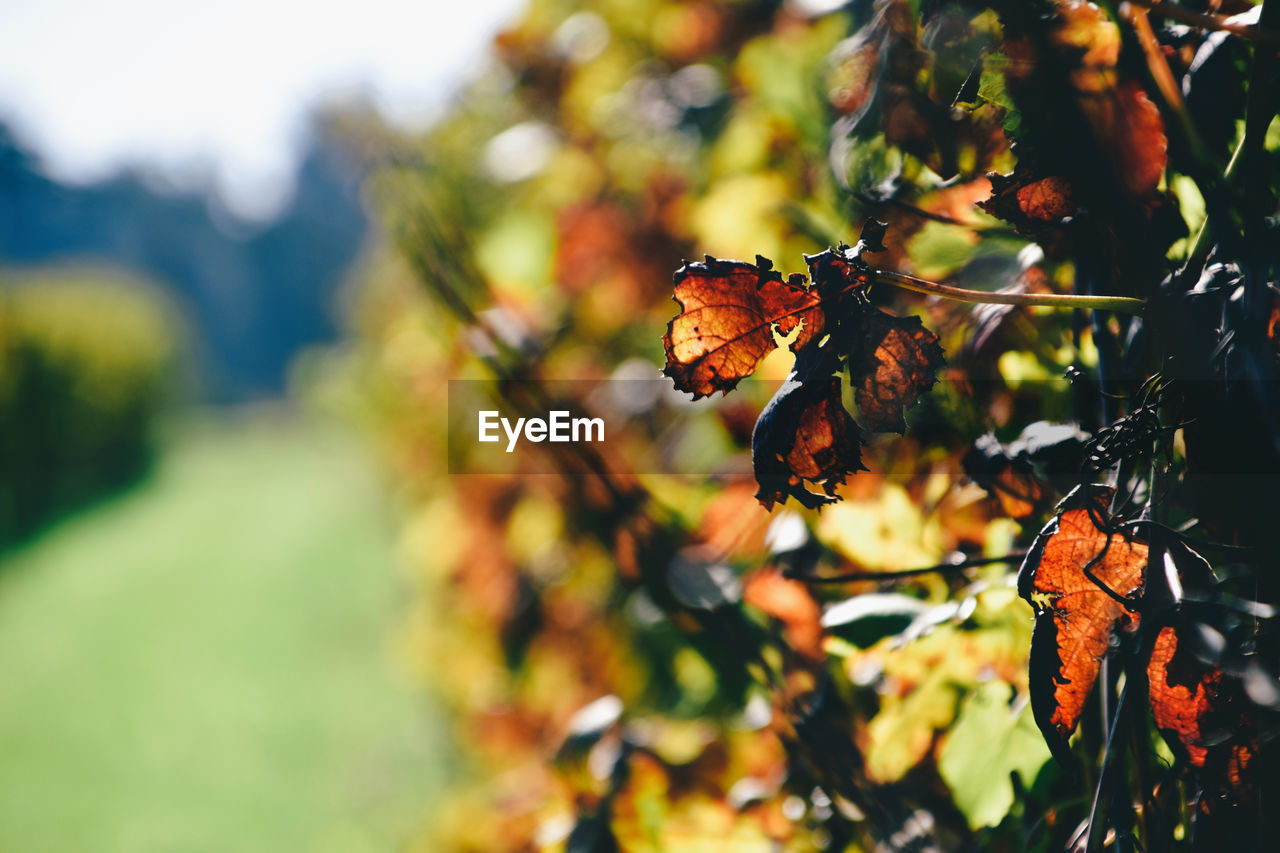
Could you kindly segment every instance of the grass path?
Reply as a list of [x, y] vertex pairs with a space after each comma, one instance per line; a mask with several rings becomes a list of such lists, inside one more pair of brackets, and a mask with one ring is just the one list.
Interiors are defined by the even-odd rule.
[[394, 574], [390, 553], [392, 527], [369, 467], [352, 437], [285, 418], [256, 417], [188, 429], [148, 482], [126, 495], [69, 520], [0, 563], [0, 851], [35, 853], [70, 851], [368, 851], [395, 849], [421, 817], [423, 803], [441, 779], [442, 737], [433, 731], [422, 698], [399, 684], [391, 670], [387, 641], [394, 619]]

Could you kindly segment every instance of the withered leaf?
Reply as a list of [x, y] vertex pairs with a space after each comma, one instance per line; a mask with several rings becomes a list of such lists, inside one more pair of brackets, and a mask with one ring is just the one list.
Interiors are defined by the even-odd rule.
[[944, 364], [944, 353], [935, 334], [924, 327], [919, 317], [895, 317], [868, 305], [852, 343], [849, 365], [854, 395], [862, 421], [871, 431], [904, 433], [905, 429], [905, 411], [936, 383], [936, 371]]
[[1050, 176], [1019, 188], [1016, 192], [1016, 196], [1020, 210], [1031, 219], [1048, 222], [1063, 219], [1075, 213], [1076, 207], [1071, 198], [1071, 185], [1066, 179], [1058, 176]]
[[1149, 547], [1129, 534], [1102, 530], [1096, 521], [1106, 517], [1111, 489], [1085, 486], [1072, 491], [1059, 506], [1059, 513], [1038, 534], [1018, 574], [1018, 592], [1036, 611], [1030, 656], [1030, 694], [1035, 719], [1051, 750], [1061, 761], [1068, 759], [1067, 741], [1080, 719], [1114, 635], [1138, 624], [1138, 614], [1118, 599], [1136, 596], [1143, 588]]
[[[862, 430], [843, 406], [842, 372], [847, 363], [855, 398], [872, 430], [903, 432], [905, 410], [933, 385], [944, 356], [936, 335], [925, 329], [917, 317], [897, 318], [875, 309], [865, 293], [876, 272], [862, 259], [863, 253], [883, 251], [887, 224], [871, 219], [865, 224], [857, 244], [805, 256], [813, 283], [800, 273], [783, 280], [767, 259], [757, 256], [756, 264], [707, 258], [705, 263], [688, 264], [677, 271], [675, 298], [682, 310], [670, 323], [664, 341], [668, 361], [663, 372], [674, 379], [677, 388], [699, 397], [731, 390], [775, 347], [775, 332], [794, 335], [790, 345], [796, 356], [794, 369], [758, 418], [752, 436], [753, 465], [758, 487], [756, 498], [768, 509], [792, 496], [809, 509], [835, 501], [835, 490], [850, 474], [864, 468], [861, 461]], [[820, 487], [821, 493], [810, 491], [805, 484]]]
[[990, 214], [1008, 222], [1021, 234], [1037, 241], [1052, 255], [1062, 249], [1066, 236], [1063, 226], [1065, 220], [1075, 215], [1078, 210], [1070, 180], [1059, 175], [1045, 175], [1033, 156], [1023, 152], [1013, 172], [1006, 174], [989, 174], [992, 190], [989, 199], [978, 202], [978, 206]]
[[1161, 629], [1154, 642], [1147, 668], [1150, 700], [1153, 718], [1172, 748], [1188, 759], [1192, 766], [1203, 768], [1215, 733], [1212, 720], [1222, 677], [1221, 669], [1205, 665], [1180, 643], [1175, 627], [1169, 625]]
[[[1148, 691], [1153, 719], [1173, 752], [1196, 770], [1201, 789], [1198, 799], [1197, 832], [1215, 833], [1214, 820], [1230, 820], [1231, 808], [1254, 797], [1255, 759], [1259, 749], [1257, 709], [1247, 698], [1240, 679], [1205, 661], [1195, 653], [1187, 636], [1193, 633], [1185, 617], [1161, 628], [1155, 639], [1147, 666]], [[1209, 826], [1200, 825], [1207, 818]]]
[[[800, 352], [795, 368], [767, 405], [757, 422], [752, 439], [753, 464], [759, 489], [755, 497], [768, 509], [792, 496], [807, 508], [816, 508], [834, 501], [835, 489], [852, 473], [865, 469], [860, 459], [861, 431], [842, 404], [841, 379], [836, 375], [840, 359], [829, 341], [826, 346], [815, 346]], [[817, 494], [805, 488], [805, 481], [820, 486], [825, 494]]]
[[790, 348], [798, 352], [823, 331], [824, 321], [817, 290], [806, 287], [804, 275], [793, 275], [784, 280], [768, 259], [758, 256], [755, 264], [732, 260], [718, 260], [708, 256], [704, 262], [687, 264], [676, 271], [674, 298], [682, 310], [670, 321], [664, 340], [667, 362], [663, 372], [674, 380], [677, 388], [698, 398], [733, 389], [741, 379], [751, 374], [760, 361], [775, 348], [774, 329], [786, 336], [799, 324], [802, 328]]

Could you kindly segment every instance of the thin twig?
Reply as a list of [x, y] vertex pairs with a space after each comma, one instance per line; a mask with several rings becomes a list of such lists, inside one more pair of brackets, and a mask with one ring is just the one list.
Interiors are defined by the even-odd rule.
[[1257, 25], [1244, 24], [1222, 15], [1198, 12], [1171, 3], [1158, 0], [1127, 0], [1133, 5], [1145, 8], [1166, 18], [1206, 30], [1224, 32], [1242, 39], [1271, 47], [1280, 48], [1280, 33]]
[[926, 210], [916, 205], [894, 198], [877, 198], [866, 192], [858, 192], [853, 195], [857, 200], [870, 207], [885, 206], [895, 207], [911, 214], [925, 219], [943, 224], [976, 230], [974, 224], [962, 222], [951, 216]]
[[1044, 294], [991, 292], [970, 290], [933, 282], [898, 272], [879, 270], [873, 272], [874, 281], [914, 291], [965, 302], [976, 303], [1110, 311], [1141, 316], [1146, 306], [1146, 301], [1138, 298], [1115, 296], [1087, 296], [1071, 294]]
[[933, 573], [942, 573], [961, 570], [968, 568], [1022, 560], [1026, 555], [1027, 551], [1017, 551], [998, 557], [973, 557], [958, 561], [947, 562], [932, 566], [912, 569], [874, 572], [866, 571], [821, 576], [802, 573], [784, 572], [786, 577], [808, 583], [822, 584], [861, 581], [873, 581], [909, 577]]
[[1128, 680], [1121, 689], [1110, 724], [1098, 779], [1087, 825], [1086, 843], [1084, 847], [1085, 853], [1096, 853], [1101, 849], [1106, 833], [1107, 821], [1098, 819], [1104, 816], [1103, 800], [1110, 792], [1115, 783], [1115, 776], [1113, 770], [1121, 727], [1124, 720], [1125, 702], [1129, 687]]
[[1179, 86], [1151, 26], [1146, 9], [1127, 4], [1121, 7], [1133, 28], [1146, 59], [1148, 67], [1153, 79], [1170, 108], [1182, 118], [1187, 116], [1187, 109]]

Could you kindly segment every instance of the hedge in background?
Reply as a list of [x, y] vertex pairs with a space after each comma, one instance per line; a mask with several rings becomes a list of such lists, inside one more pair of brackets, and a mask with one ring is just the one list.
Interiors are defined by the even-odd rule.
[[145, 469], [149, 456], [152, 426], [169, 382], [176, 344], [174, 313], [158, 293], [140, 283], [105, 273], [66, 272], [21, 275], [0, 273], [0, 548], [15, 543], [61, 513], [129, 483]]

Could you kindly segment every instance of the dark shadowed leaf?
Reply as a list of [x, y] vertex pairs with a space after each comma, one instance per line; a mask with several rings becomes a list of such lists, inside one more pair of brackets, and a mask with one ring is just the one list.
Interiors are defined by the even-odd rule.
[[981, 486], [994, 494], [1006, 514], [1015, 519], [1022, 519], [1047, 508], [1051, 500], [1049, 482], [1058, 477], [1076, 475], [1084, 458], [1084, 449], [1088, 435], [1072, 424], [1055, 424], [1038, 420], [1026, 427], [1018, 438], [1006, 445], [999, 442], [991, 432], [976, 440], [973, 447], [963, 460], [965, 471]]
[[[815, 508], [834, 501], [835, 489], [852, 473], [864, 469], [860, 456], [861, 432], [841, 401], [841, 380], [836, 374], [840, 363], [832, 345], [805, 349], [797, 358], [796, 367], [760, 415], [752, 439], [753, 464], [759, 489], [756, 496], [767, 509], [794, 496], [804, 507]], [[817, 494], [805, 488], [805, 482], [820, 486], [825, 494]]]
[[1036, 477], [1029, 463], [1006, 453], [1004, 448], [991, 433], [976, 439], [974, 446], [964, 459], [964, 466], [967, 474], [996, 497], [1002, 509], [1009, 517], [1021, 520], [1033, 514], [1038, 507], [1046, 503], [1048, 492], [1045, 484]]
[[736, 573], [726, 565], [704, 559], [699, 548], [688, 548], [676, 555], [668, 569], [667, 580], [672, 594], [684, 606], [696, 609], [712, 609], [736, 603], [741, 599], [741, 584]]
[[977, 205], [987, 212], [1010, 223], [1020, 234], [1036, 240], [1052, 255], [1065, 239], [1064, 221], [1078, 212], [1071, 184], [1066, 177], [1042, 174], [1033, 156], [1021, 156], [1015, 170], [1007, 174], [989, 174], [992, 189], [990, 197]]
[[868, 648], [884, 637], [901, 633], [909, 627], [916, 618], [930, 609], [928, 604], [920, 599], [901, 593], [864, 593], [831, 605], [823, 612], [822, 625], [835, 634], [861, 648]]
[[617, 853], [619, 847], [616, 839], [605, 818], [598, 816], [589, 816], [579, 820], [574, 827], [568, 839], [566, 849], [567, 853]]

